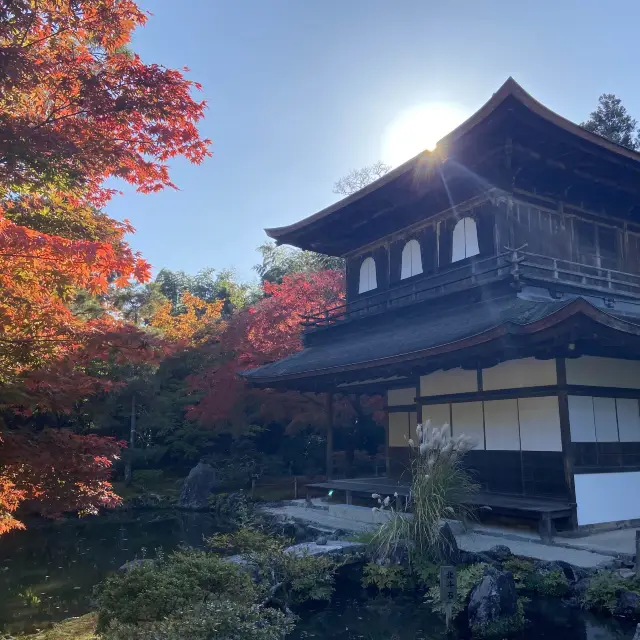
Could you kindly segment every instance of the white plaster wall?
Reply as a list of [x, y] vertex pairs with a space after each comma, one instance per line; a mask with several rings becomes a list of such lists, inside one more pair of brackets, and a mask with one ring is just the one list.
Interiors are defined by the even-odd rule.
[[484, 402], [486, 442], [486, 448], [489, 450], [520, 450], [520, 443], [517, 400], [513, 399], [503, 400], [488, 401]]
[[391, 412], [388, 414], [389, 424], [389, 447], [408, 447], [409, 429], [409, 421], [410, 417], [408, 412]]
[[450, 408], [450, 404], [438, 404], [436, 405], [424, 405], [422, 408], [422, 413], [423, 423], [430, 419], [431, 422], [431, 427], [440, 427], [446, 424], [451, 424]]
[[640, 501], [636, 500], [640, 492], [640, 472], [625, 472], [621, 473], [574, 474], [576, 496], [578, 524], [584, 525], [613, 522], [640, 518]]
[[493, 390], [551, 385], [557, 384], [556, 365], [555, 360], [538, 360], [534, 358], [526, 358], [526, 359], [506, 361], [488, 369], [483, 369], [483, 390]]
[[616, 401], [619, 434], [621, 442], [636, 442], [640, 441], [640, 413], [638, 399], [618, 398]]
[[640, 361], [585, 356], [575, 359], [566, 359], [567, 380], [568, 384], [627, 388], [640, 389]]
[[593, 398], [589, 396], [568, 396], [570, 429], [572, 442], [596, 442], [596, 436], [595, 421], [593, 405]]
[[462, 403], [452, 403], [452, 432], [454, 436], [464, 434], [470, 437], [476, 444], [475, 449], [484, 449], [484, 429], [483, 425], [484, 419], [482, 402], [466, 402]]
[[470, 392], [474, 392], [478, 390], [477, 381], [477, 372], [474, 370], [464, 370], [459, 368], [443, 371], [436, 371], [426, 376], [420, 377], [420, 394], [423, 396], [431, 396]]
[[415, 386], [410, 388], [394, 389], [387, 390], [387, 402], [388, 406], [394, 406], [411, 405], [415, 404], [416, 390]]
[[520, 432], [521, 448], [525, 451], [562, 451], [558, 400], [557, 396], [522, 398], [518, 399], [518, 405]]
[[616, 409], [616, 402], [614, 398], [593, 397], [594, 414], [594, 418], [596, 430], [596, 438], [597, 442], [619, 442]]

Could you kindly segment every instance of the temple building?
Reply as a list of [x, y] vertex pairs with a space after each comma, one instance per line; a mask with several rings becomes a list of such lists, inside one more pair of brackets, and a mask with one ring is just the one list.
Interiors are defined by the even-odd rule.
[[453, 434], [466, 433], [477, 442], [467, 461], [481, 487], [484, 502], [560, 514], [571, 527], [640, 519], [640, 154], [589, 132], [544, 107], [510, 78], [475, 114], [441, 140], [434, 151], [422, 153], [356, 193], [299, 222], [266, 232], [278, 242], [346, 259], [346, 303], [306, 319], [303, 351], [243, 374], [250, 383], [271, 388], [336, 393], [385, 394], [388, 413], [387, 469], [390, 479], [408, 467], [408, 440], [417, 422], [430, 418], [433, 425], [449, 424]]

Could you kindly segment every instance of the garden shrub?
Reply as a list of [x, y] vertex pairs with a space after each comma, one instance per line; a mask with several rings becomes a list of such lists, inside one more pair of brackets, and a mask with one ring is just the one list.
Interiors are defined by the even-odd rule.
[[263, 531], [246, 527], [241, 527], [236, 532], [223, 534], [221, 533], [215, 535], [206, 540], [207, 546], [214, 552], [223, 554], [268, 553], [281, 551], [286, 546], [292, 544], [292, 541], [271, 535]]
[[182, 612], [212, 596], [223, 597], [238, 603], [248, 605], [257, 599], [256, 588], [249, 574], [237, 566], [217, 556], [198, 551], [178, 551], [166, 557], [160, 556], [156, 562], [143, 564], [109, 576], [98, 590], [98, 631], [105, 631], [113, 621], [131, 625], [159, 621]]
[[[465, 608], [468, 596], [473, 588], [482, 581], [487, 563], [478, 563], [464, 567], [457, 572], [457, 592], [455, 601], [453, 603], [452, 610], [453, 618], [461, 613]], [[426, 595], [426, 599], [431, 605], [434, 611], [443, 615], [445, 614], [445, 610], [440, 598], [440, 588], [438, 583], [429, 589]]]
[[549, 597], [563, 597], [569, 592], [570, 588], [569, 583], [563, 570], [559, 568], [549, 571], [541, 572], [535, 570], [533, 563], [529, 560], [514, 556], [510, 558], [503, 563], [503, 568], [512, 573], [516, 586], [519, 591], [526, 591]]
[[614, 613], [618, 604], [618, 597], [622, 592], [627, 591], [640, 595], [640, 581], [633, 579], [624, 579], [616, 573], [609, 571], [599, 571], [591, 579], [582, 600], [582, 605], [586, 608], [605, 612]]
[[113, 621], [101, 637], [105, 640], [280, 640], [294, 628], [294, 619], [278, 610], [254, 604], [249, 605], [229, 600], [213, 599], [186, 611], [179, 617], [173, 617], [152, 622], [135, 625]]
[[379, 590], [391, 590], [404, 588], [407, 584], [407, 574], [403, 567], [396, 565], [380, 565], [376, 563], [369, 563], [363, 567], [362, 586], [367, 587], [372, 586]]

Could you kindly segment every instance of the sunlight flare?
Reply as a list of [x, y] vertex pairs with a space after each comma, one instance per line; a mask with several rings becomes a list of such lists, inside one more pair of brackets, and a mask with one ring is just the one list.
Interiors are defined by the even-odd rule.
[[462, 107], [453, 103], [435, 102], [420, 105], [406, 110], [398, 115], [394, 121], [387, 127], [382, 140], [382, 157], [384, 162], [394, 166], [401, 164], [426, 149], [433, 150], [439, 140], [464, 121], [467, 115]]

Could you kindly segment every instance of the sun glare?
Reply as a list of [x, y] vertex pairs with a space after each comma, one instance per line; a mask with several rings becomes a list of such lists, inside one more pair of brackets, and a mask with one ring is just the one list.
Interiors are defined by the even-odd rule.
[[439, 140], [464, 121], [467, 115], [461, 107], [455, 104], [438, 102], [420, 105], [402, 112], [387, 128], [384, 134], [382, 144], [382, 161], [395, 167], [399, 165], [426, 149], [433, 150]]

